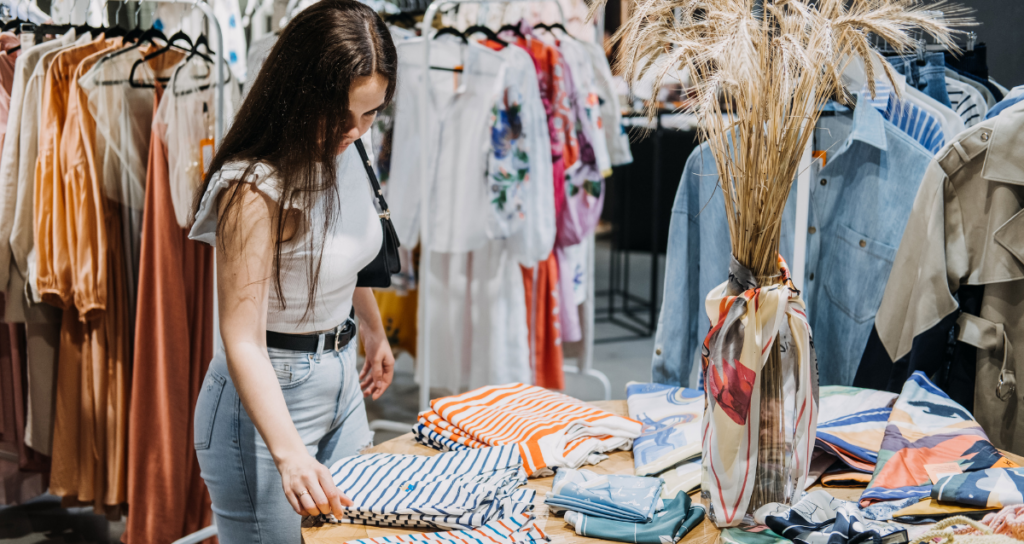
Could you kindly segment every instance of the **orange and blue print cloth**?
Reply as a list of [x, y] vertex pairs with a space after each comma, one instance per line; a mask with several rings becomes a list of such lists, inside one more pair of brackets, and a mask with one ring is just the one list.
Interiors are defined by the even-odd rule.
[[756, 481], [760, 419], [760, 383], [763, 369], [774, 342], [779, 342], [780, 368], [787, 369], [784, 396], [786, 413], [792, 413], [793, 434], [786, 447], [793, 454], [788, 476], [797, 489], [803, 489], [809, 472], [818, 416], [817, 391], [818, 387], [817, 364], [804, 305], [781, 255], [778, 260], [781, 276], [778, 283], [760, 287], [753, 273], [732, 257], [729, 269], [729, 280], [713, 289], [706, 297], [706, 310], [713, 326], [702, 347], [705, 396], [707, 403], [702, 423], [702, 459], [703, 467], [702, 496], [709, 496], [715, 521], [719, 527], [736, 526], [743, 522]]
[[819, 393], [820, 412], [822, 420], [818, 422], [815, 447], [833, 454], [853, 470], [869, 474], [873, 473], [891, 412], [899, 395], [890, 392], [843, 386], [822, 386]]
[[873, 477], [859, 501], [862, 507], [881, 501], [930, 497], [933, 487], [926, 466], [955, 462], [963, 473], [968, 473], [1001, 466], [1006, 467], [1014, 466], [992, 444], [980, 425], [967, 410], [951, 399], [921, 372], [917, 370], [906, 382], [889, 418]]
[[[640, 436], [642, 427], [640, 422], [598, 408], [576, 399], [535, 386], [520, 384], [486, 386], [463, 394], [435, 399], [431, 402], [431, 410], [420, 414], [417, 422], [425, 428], [418, 435], [426, 435], [425, 430], [432, 431], [449, 441], [473, 448], [514, 444], [519, 446], [526, 473], [533, 477], [550, 474], [556, 468], [578, 468], [585, 464], [594, 464], [607, 457], [603, 454], [610, 451], [630, 449], [634, 439]], [[424, 441], [429, 446], [440, 441]]]
[[1001, 508], [1009, 506], [1024, 505], [1024, 468], [994, 468], [968, 473], [951, 475], [940, 478], [932, 489], [931, 496], [934, 500], [962, 505], [991, 508]]

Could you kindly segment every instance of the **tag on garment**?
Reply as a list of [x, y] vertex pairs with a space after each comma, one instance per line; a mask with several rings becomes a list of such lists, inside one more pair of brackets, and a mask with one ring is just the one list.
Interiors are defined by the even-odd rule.
[[991, 468], [1018, 468], [1019, 465], [1005, 457], [1001, 457], [995, 464], [993, 464]]
[[821, 159], [821, 166], [825, 168], [827, 161], [827, 151], [823, 150], [817, 151], [812, 151], [812, 159]]
[[213, 158], [214, 144], [214, 140], [209, 138], [200, 140], [200, 153], [202, 164], [202, 179], [205, 179]]
[[923, 465], [933, 484], [937, 484], [939, 479], [945, 476], [960, 474], [964, 473], [963, 472], [959, 465], [953, 461], [949, 463], [931, 464]]

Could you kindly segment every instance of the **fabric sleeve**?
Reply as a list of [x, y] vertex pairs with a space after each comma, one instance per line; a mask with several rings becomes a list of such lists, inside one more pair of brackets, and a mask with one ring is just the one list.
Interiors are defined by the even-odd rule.
[[931, 328], [959, 307], [953, 296], [967, 270], [968, 258], [957, 196], [938, 162], [933, 160], [926, 171], [916, 198], [893, 265], [876, 318], [876, 330], [890, 357], [894, 362], [910, 352], [915, 337]]
[[697, 209], [697, 192], [703, 171], [703, 157], [699, 147], [690, 154], [685, 164], [682, 178], [678, 187], [670, 219], [663, 294], [664, 299], [661, 306], [655, 340], [655, 349], [652, 359], [652, 377], [654, 382], [676, 386], [691, 386], [689, 378], [694, 357], [694, 347], [702, 340], [695, 335], [697, 320], [706, 319], [702, 311], [703, 305], [698, 292], [698, 278], [692, 273], [696, 267], [689, 266], [700, 256], [699, 228], [693, 222]]
[[[234, 183], [241, 181], [247, 165], [240, 163], [232, 163], [225, 166], [213, 176], [202, 199], [189, 234], [189, 238], [214, 246], [216, 242], [216, 236], [218, 225], [218, 201], [221, 194]], [[276, 202], [281, 200], [282, 191], [279, 180], [274, 174], [270, 166], [259, 162], [244, 181], [252, 184], [259, 191]]]

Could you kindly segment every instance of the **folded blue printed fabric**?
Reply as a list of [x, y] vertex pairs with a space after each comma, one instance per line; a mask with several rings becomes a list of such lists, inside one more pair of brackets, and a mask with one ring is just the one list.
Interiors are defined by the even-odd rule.
[[547, 494], [545, 502], [556, 511], [568, 510], [611, 520], [635, 523], [645, 523], [651, 521], [658, 508], [663, 482], [658, 478], [642, 477], [622, 475], [600, 475], [587, 470], [561, 469], [556, 473], [551, 492]]
[[610, 520], [575, 512], [566, 513], [565, 521], [573, 526], [578, 535], [599, 539], [626, 542], [636, 544], [672, 544], [678, 542], [687, 534], [701, 523], [705, 516], [705, 508], [700, 505], [692, 505], [690, 497], [684, 493], [680, 493], [673, 499], [665, 501], [665, 509], [657, 513], [651, 522], [643, 523], [635, 523]]
[[1024, 468], [991, 468], [984, 470], [941, 477], [932, 488], [931, 497], [935, 500], [967, 506], [999, 508], [1024, 504]]

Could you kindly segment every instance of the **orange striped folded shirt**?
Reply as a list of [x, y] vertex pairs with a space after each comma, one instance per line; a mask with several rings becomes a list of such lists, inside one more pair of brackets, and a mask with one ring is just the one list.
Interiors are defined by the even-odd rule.
[[574, 398], [535, 386], [522, 384], [511, 384], [499, 386], [487, 386], [463, 394], [435, 399], [431, 403], [432, 410], [420, 414], [419, 423], [446, 438], [472, 448], [513, 444], [519, 445], [526, 473], [534, 477], [549, 473], [550, 469], [562, 467], [577, 468], [585, 464], [594, 464], [605, 458], [604, 453], [620, 449], [630, 449], [633, 439], [640, 436], [642, 428], [641, 422], [600, 409]]

